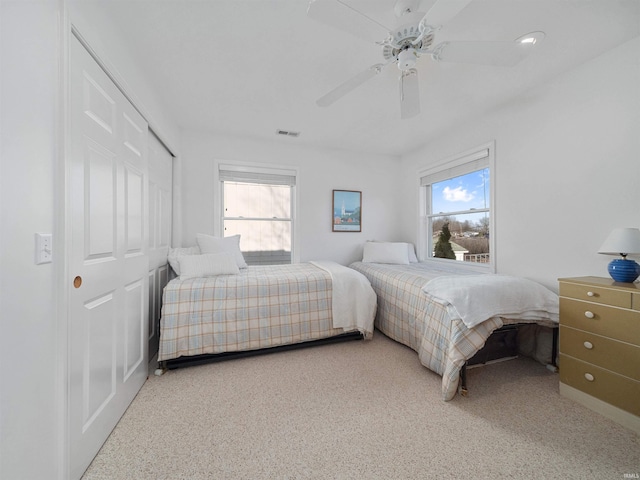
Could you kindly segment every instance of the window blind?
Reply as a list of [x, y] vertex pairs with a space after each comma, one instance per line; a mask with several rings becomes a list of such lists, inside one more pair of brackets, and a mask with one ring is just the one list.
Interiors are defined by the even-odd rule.
[[228, 165], [220, 165], [219, 170], [219, 181], [231, 181], [245, 183], [280, 185], [296, 186], [296, 171], [283, 170], [243, 167], [239, 167]]
[[489, 149], [484, 149], [461, 158], [456, 161], [456, 164], [442, 170], [438, 168], [422, 172], [420, 179], [420, 186], [426, 186], [445, 180], [463, 175], [475, 171], [483, 169], [489, 166]]

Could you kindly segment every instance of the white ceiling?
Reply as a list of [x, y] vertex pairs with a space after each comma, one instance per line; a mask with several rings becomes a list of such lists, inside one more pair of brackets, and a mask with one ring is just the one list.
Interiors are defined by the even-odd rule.
[[[475, 118], [525, 91], [640, 34], [640, 0], [474, 0], [436, 34], [436, 43], [447, 40], [512, 40], [528, 32], [543, 30], [547, 35], [529, 57], [515, 67], [493, 67], [434, 62], [428, 55], [418, 59], [422, 113], [411, 120], [400, 120], [397, 67], [392, 66], [326, 109], [317, 106], [314, 101], [342, 82], [382, 60], [381, 47], [306, 17], [307, 0], [98, 0], [99, 7], [116, 23], [131, 52], [157, 87], [157, 91], [181, 128], [253, 137], [275, 141], [394, 155], [412, 151], [455, 123]], [[393, 0], [344, 0], [387, 25], [393, 25]], [[278, 128], [302, 132], [299, 138], [275, 137]], [[435, 0], [422, 0], [421, 11], [429, 8]]]

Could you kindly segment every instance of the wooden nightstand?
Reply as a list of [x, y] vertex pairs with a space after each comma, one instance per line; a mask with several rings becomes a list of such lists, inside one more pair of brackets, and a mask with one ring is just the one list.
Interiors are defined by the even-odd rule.
[[559, 278], [560, 307], [559, 358], [560, 394], [576, 401], [640, 434], [640, 288], [634, 283], [619, 283], [607, 278], [593, 277]]

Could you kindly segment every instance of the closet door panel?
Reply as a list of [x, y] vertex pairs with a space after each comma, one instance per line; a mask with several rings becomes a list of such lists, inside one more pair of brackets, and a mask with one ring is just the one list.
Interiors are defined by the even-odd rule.
[[68, 215], [70, 226], [68, 268], [70, 275], [68, 357], [68, 453], [70, 478], [79, 479], [147, 378], [148, 278], [149, 265], [148, 248], [148, 217], [146, 197], [148, 193], [147, 124], [79, 42], [73, 37], [71, 44], [69, 156], [66, 160], [69, 180], [69, 199]]
[[124, 167], [125, 173], [125, 185], [124, 189], [125, 200], [126, 229], [125, 233], [126, 251], [126, 255], [131, 255], [143, 253], [144, 242], [145, 238], [145, 227], [144, 222], [146, 217], [144, 208], [145, 204], [143, 197], [144, 193], [144, 176], [142, 172], [130, 164], [125, 163]]
[[125, 286], [125, 297], [124, 334], [123, 342], [124, 344], [124, 364], [123, 381], [127, 382], [129, 378], [144, 361], [145, 345], [145, 322], [140, 320], [145, 318], [145, 307], [148, 297], [147, 293], [144, 287], [145, 283], [141, 280]]
[[116, 332], [117, 312], [113, 292], [85, 303], [87, 321], [85, 330], [86, 344], [82, 384], [83, 392], [82, 421], [82, 429], [90, 429], [92, 423], [106, 406], [116, 393]]
[[116, 259], [116, 251], [117, 234], [116, 227], [117, 217], [116, 206], [117, 172], [116, 153], [88, 138], [85, 150], [84, 181], [87, 194], [84, 200], [85, 219], [85, 238], [84, 247], [86, 260], [93, 260], [110, 258]]
[[155, 283], [153, 306], [154, 316], [149, 318], [149, 357], [152, 358], [158, 352], [159, 338], [159, 326], [161, 311], [162, 292], [169, 279], [169, 266], [167, 260], [168, 251], [171, 245], [172, 217], [172, 180], [173, 158], [170, 153], [155, 136], [150, 135], [149, 144], [149, 188], [150, 192], [149, 201], [150, 249], [149, 248], [150, 267], [149, 278], [153, 276]]

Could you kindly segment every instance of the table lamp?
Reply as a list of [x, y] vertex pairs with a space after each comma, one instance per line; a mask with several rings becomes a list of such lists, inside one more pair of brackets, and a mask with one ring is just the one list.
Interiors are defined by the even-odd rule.
[[598, 251], [600, 254], [621, 255], [622, 259], [615, 259], [608, 264], [608, 271], [611, 277], [617, 282], [633, 283], [640, 275], [640, 266], [636, 261], [625, 258], [629, 254], [636, 254], [640, 253], [640, 229], [636, 228], [617, 228], [612, 231]]

